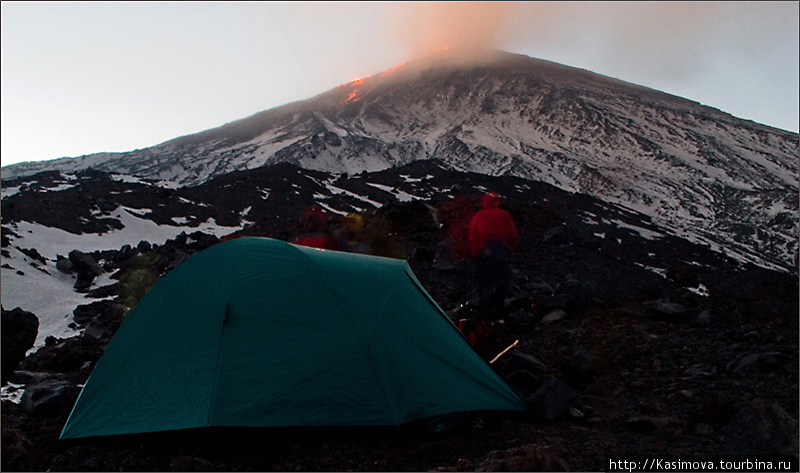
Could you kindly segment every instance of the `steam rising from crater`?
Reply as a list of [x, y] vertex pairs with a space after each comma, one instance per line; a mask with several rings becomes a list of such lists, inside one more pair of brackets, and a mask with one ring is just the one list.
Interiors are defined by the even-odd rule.
[[514, 10], [515, 2], [411, 2], [398, 4], [393, 33], [397, 43], [408, 46], [411, 58], [423, 57], [446, 49], [461, 51], [467, 56], [478, 55], [482, 50], [495, 49], [499, 47], [504, 34], [504, 25]]

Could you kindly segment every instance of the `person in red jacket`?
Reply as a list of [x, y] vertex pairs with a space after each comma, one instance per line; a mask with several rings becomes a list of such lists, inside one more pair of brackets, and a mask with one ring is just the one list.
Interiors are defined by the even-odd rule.
[[300, 227], [300, 234], [290, 242], [298, 245], [323, 249], [337, 249], [334, 241], [329, 232], [328, 225], [328, 215], [320, 205], [314, 204], [306, 209], [303, 216]]
[[500, 208], [501, 198], [496, 192], [489, 192], [484, 195], [482, 202], [483, 209], [474, 215], [470, 223], [469, 238], [469, 245], [471, 254], [477, 261], [478, 282], [480, 286], [477, 298], [470, 302], [470, 305], [487, 306], [494, 308], [502, 308], [511, 284], [511, 256], [516, 250], [519, 238], [517, 227], [512, 217], [507, 211]]

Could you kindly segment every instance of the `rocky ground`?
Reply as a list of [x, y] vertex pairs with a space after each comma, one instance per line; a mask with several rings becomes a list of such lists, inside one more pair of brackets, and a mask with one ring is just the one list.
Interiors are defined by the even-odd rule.
[[[3, 381], [26, 386], [21, 403], [2, 402], [2, 470], [73, 471], [509, 471], [596, 471], [609, 469], [609, 460], [652, 458], [700, 460], [735, 454], [765, 459], [777, 455], [798, 456], [798, 277], [744, 265], [677, 238], [642, 239], [621, 228], [597, 230], [579, 224], [574, 203], [553, 201], [533, 203], [514, 201], [506, 205], [518, 222], [522, 239], [514, 261], [514, 285], [507, 310], [487, 315], [493, 319], [494, 337], [482, 355], [488, 360], [517, 340], [518, 344], [492, 365], [530, 401], [531, 415], [511, 417], [486, 413], [443, 419], [448, 425], [425, 422], [389, 429], [207, 429], [63, 441], [57, 439], [80, 389], [127, 309], [153, 281], [193, 253], [218, 242], [216, 238], [192, 233], [157, 247], [144, 243], [137, 247], [89, 255], [106, 270], [117, 271], [118, 285], [95, 290], [99, 301], [75, 310], [76, 323], [85, 328], [81, 336], [63, 340], [50, 338], [46, 346], [27, 358], [24, 334], [36, 321], [22, 311], [3, 310]], [[460, 307], [474, 295], [475, 263], [463, 254], [464, 222], [477, 208], [477, 198], [427, 203], [437, 210], [435, 220], [422, 202], [388, 205], [366, 218], [372, 246], [384, 253], [406, 257], [420, 281], [444, 310], [454, 317], [475, 315], [474, 309]], [[249, 231], [287, 240], [294, 228], [265, 231], [256, 225]], [[73, 265], [62, 264], [64, 271], [92, 271], [77, 253]]]

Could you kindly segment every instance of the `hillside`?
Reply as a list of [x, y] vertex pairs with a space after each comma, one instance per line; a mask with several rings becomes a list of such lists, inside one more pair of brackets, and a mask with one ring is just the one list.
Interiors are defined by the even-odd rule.
[[[40, 285], [45, 278], [67, 286], [72, 294], [51, 317], [61, 320], [66, 308], [67, 332], [46, 339], [9, 374], [4, 364], [3, 470], [124, 471], [344, 471], [595, 471], [607, 469], [609, 460], [651, 457], [695, 460], [745, 458], [797, 460], [798, 289], [796, 276], [756, 266], [694, 243], [655, 224], [649, 216], [601, 200], [521, 178], [454, 171], [428, 160], [387, 171], [345, 176], [307, 170], [288, 164], [223, 176], [194, 187], [164, 189], [152, 183], [101, 173], [43, 174], [19, 183], [15, 193], [3, 196], [2, 256], [3, 334], [18, 333], [6, 324], [38, 298], [30, 290], [8, 295], [8, 288]], [[290, 240], [297, 232], [302, 211], [315, 202], [325, 207], [334, 226], [344, 223], [346, 213], [358, 212], [365, 221], [363, 239], [380, 255], [405, 258], [432, 298], [454, 318], [468, 316], [473, 310], [461, 307], [475, 292], [475, 262], [463, 254], [465, 224], [487, 189], [501, 193], [523, 236], [514, 260], [514, 283], [508, 309], [492, 315], [495, 336], [483, 355], [488, 361], [517, 339], [519, 344], [492, 366], [531, 402], [531, 416], [515, 417], [485, 413], [454, 418], [449, 429], [423, 422], [396, 429], [206, 429], [61, 441], [57, 438], [79, 390], [127, 311], [147, 284], [231, 232]], [[82, 241], [85, 267], [97, 264], [103, 271], [87, 280], [85, 271], [70, 272], [64, 263]]]

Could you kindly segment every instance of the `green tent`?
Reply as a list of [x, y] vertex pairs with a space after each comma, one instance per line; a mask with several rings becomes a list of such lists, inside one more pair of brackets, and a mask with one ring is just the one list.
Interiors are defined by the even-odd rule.
[[219, 244], [192, 256], [159, 281], [124, 321], [87, 380], [60, 437], [71, 438], [219, 426], [392, 426], [449, 413], [480, 410], [527, 411], [526, 402], [473, 351], [463, 336], [422, 287], [405, 261], [303, 247], [268, 238], [243, 238]]

